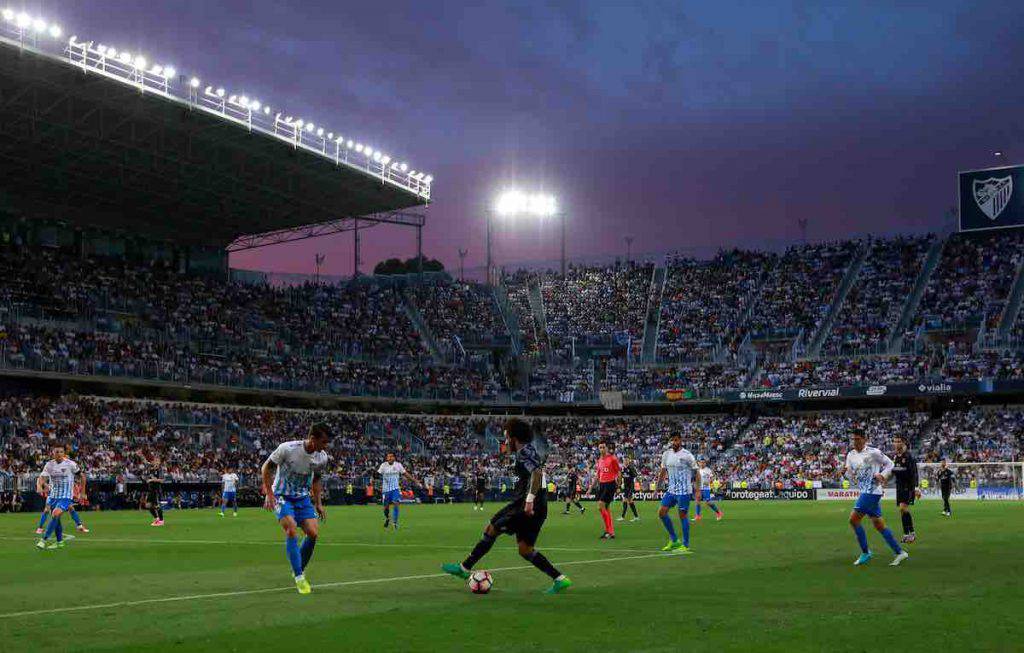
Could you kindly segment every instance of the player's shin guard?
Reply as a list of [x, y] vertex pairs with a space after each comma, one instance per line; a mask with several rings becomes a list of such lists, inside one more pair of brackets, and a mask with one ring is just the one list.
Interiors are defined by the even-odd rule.
[[854, 532], [862, 553], [868, 553], [869, 551], [866, 533], [862, 525], [858, 524], [853, 527]]
[[901, 518], [903, 531], [904, 535], [914, 533], [913, 519], [911, 513], [908, 511], [901, 513]]
[[682, 541], [684, 546], [689, 546], [690, 534], [690, 524], [687, 513], [684, 511], [680, 511], [680, 517], [682, 532]]
[[881, 534], [893, 553], [897, 555], [902, 552], [902, 548], [898, 542], [890, 529], [887, 527], [880, 531]]
[[286, 553], [294, 574], [297, 577], [303, 574], [303, 568], [300, 548], [296, 537], [286, 537]]
[[558, 579], [562, 574], [551, 563], [545, 556], [535, 550], [527, 554], [521, 556], [528, 561], [541, 571], [553, 579]]
[[307, 536], [303, 541], [300, 548], [301, 560], [301, 567], [303, 571], [308, 564], [313, 554], [316, 542], [316, 537]]
[[77, 512], [73, 508], [68, 511], [72, 519], [76, 526], [81, 526], [82, 522]]
[[665, 515], [660, 518], [665, 528], [669, 535], [672, 542], [679, 541], [671, 518], [669, 515]]
[[485, 532], [478, 543], [474, 547], [472, 551], [461, 565], [467, 570], [472, 569], [474, 565], [488, 553], [495, 543], [496, 539]]

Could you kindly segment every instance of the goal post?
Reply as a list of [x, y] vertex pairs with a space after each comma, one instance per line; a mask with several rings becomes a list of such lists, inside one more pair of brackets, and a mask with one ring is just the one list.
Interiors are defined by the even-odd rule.
[[[975, 498], [979, 500], [1024, 500], [1024, 462], [984, 462], [982, 463], [950, 463], [949, 468], [954, 472], [953, 496], [960, 498]], [[919, 481], [922, 492], [922, 498], [940, 498], [941, 494], [938, 479], [941, 463], [918, 463]]]

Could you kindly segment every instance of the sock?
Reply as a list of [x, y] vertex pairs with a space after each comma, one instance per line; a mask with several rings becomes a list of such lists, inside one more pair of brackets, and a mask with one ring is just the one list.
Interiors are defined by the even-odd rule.
[[607, 533], [614, 534], [614, 527], [611, 512], [606, 508], [601, 509], [601, 515], [603, 519], [605, 526], [605, 530]]
[[584, 511], [584, 507], [582, 505], [579, 501], [576, 501], [575, 504], [578, 509], [579, 509], [581, 513]]
[[399, 513], [399, 506], [397, 503], [392, 505], [392, 519], [393, 523], [397, 525], [399, 520], [398, 521]]
[[868, 553], [869, 551], [866, 533], [862, 525], [858, 525], [854, 526], [854, 531], [859, 545], [863, 553]]
[[521, 556], [541, 571], [553, 579], [557, 579], [562, 575], [541, 552], [533, 550], [531, 553]]
[[565, 512], [569, 512], [571, 503], [567, 501], [565, 505]]
[[385, 518], [386, 521], [389, 521], [388, 505], [386, 503], [383, 508], [383, 514]]
[[687, 512], [683, 511], [680, 511], [680, 518], [682, 530], [683, 542], [684, 546], [689, 546], [690, 532], [690, 524]]
[[222, 502], [221, 508], [220, 509], [220, 513], [223, 514], [224, 514], [226, 507], [226, 502]]
[[630, 506], [633, 516], [637, 518], [639, 517], [637, 509], [635, 503], [631, 503]]
[[162, 507], [157, 507], [157, 511], [158, 519], [163, 522], [164, 516], [164, 515]]
[[707, 502], [707, 505], [717, 514], [721, 514], [721, 512], [715, 503]]
[[305, 569], [311, 559], [316, 542], [316, 538], [305, 537], [301, 545], [301, 566], [303, 570]]
[[490, 536], [485, 532], [479, 541], [474, 547], [472, 551], [462, 564], [465, 569], [469, 570], [482, 558], [489, 552], [496, 540], [495, 538]]
[[661, 520], [670, 537], [670, 539], [674, 542], [678, 541], [677, 535], [671, 518], [669, 515], [661, 516]]
[[626, 513], [628, 508], [628, 504], [624, 502], [622, 504], [622, 509], [621, 516], [623, 519], [626, 515]]
[[898, 554], [902, 552], [902, 548], [894, 536], [891, 530], [887, 527], [880, 532], [894, 554]]
[[912, 517], [910, 511], [901, 513], [901, 519], [903, 532], [905, 535], [913, 532], [914, 530]]
[[700, 518], [702, 511], [702, 506], [699, 502], [696, 506], [696, 516]]
[[81, 526], [82, 522], [78, 514], [74, 509], [69, 509], [69, 513], [76, 526]]
[[58, 520], [52, 518], [47, 526], [44, 536], [43, 534], [43, 539], [48, 539], [54, 532], [57, 526]]
[[158, 515], [157, 511], [155, 507], [150, 507], [149, 510], [151, 514], [154, 519], [155, 520], [159, 518]]
[[63, 541], [63, 531], [61, 521], [59, 517], [52, 521], [56, 521], [55, 533], [57, 542]]
[[40, 515], [39, 522], [37, 528], [43, 528], [43, 527], [46, 522], [48, 515], [47, 511], [43, 511]]
[[303, 570], [301, 555], [297, 538], [295, 537], [286, 537], [286, 553], [294, 574], [297, 577], [301, 575]]

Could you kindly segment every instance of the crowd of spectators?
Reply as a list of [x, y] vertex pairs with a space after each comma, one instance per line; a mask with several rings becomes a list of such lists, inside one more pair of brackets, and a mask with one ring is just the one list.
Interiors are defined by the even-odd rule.
[[838, 312], [823, 350], [831, 355], [853, 355], [867, 353], [879, 353], [886, 345], [890, 330], [898, 322], [902, 308], [923, 265], [925, 256], [933, 240], [933, 236], [899, 237], [874, 241], [870, 244], [871, 248], [857, 277]]
[[415, 284], [409, 286], [408, 292], [440, 346], [448, 353], [455, 347], [454, 341], [456, 337], [465, 342], [487, 342], [508, 334], [492, 292], [487, 286], [473, 283], [452, 282], [444, 283]]
[[958, 328], [984, 325], [989, 329], [997, 327], [1024, 252], [1024, 231], [1014, 230], [976, 234], [954, 234], [945, 243], [941, 258], [926, 287], [915, 319], [905, 335], [911, 341], [918, 327], [935, 328]]
[[923, 461], [938, 462], [944, 459], [959, 462], [997, 462], [1020, 461], [1024, 458], [1024, 412], [1019, 409], [982, 409], [976, 408], [968, 412], [950, 413], [935, 427], [922, 443]]

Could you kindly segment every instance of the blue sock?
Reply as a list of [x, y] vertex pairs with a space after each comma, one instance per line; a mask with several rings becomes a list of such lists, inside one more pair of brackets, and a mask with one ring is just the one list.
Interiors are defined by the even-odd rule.
[[48, 539], [54, 532], [58, 524], [59, 523], [57, 519], [51, 519], [49, 523], [43, 536], [43, 539]]
[[902, 552], [902, 548], [895, 538], [891, 530], [887, 526], [881, 533], [886, 542], [894, 553], [894, 554], [898, 554]]
[[698, 503], [696, 507], [696, 516], [699, 517], [701, 516], [702, 508], [701, 504]]
[[868, 553], [869, 551], [867, 539], [865, 531], [862, 525], [858, 525], [854, 526], [854, 531], [859, 545], [863, 553]]
[[69, 513], [76, 526], [81, 526], [82, 522], [78, 514], [74, 509], [69, 509]]
[[398, 525], [399, 511], [399, 506], [396, 502], [392, 507], [392, 520], [394, 524]]
[[709, 502], [707, 504], [716, 514], [720, 513], [720, 511], [716, 504]]
[[671, 539], [674, 542], [678, 541], [677, 535], [672, 521], [669, 515], [661, 516], [661, 520]]
[[48, 515], [48, 513], [44, 510], [40, 515], [39, 522], [37, 528], [43, 528], [46, 522]]
[[316, 540], [308, 537], [305, 537], [301, 545], [301, 565], [303, 570], [305, 569], [311, 559], [316, 542]]
[[297, 538], [293, 537], [288, 537], [286, 540], [286, 550], [288, 559], [291, 566], [296, 577], [302, 575], [302, 566], [300, 549]]
[[682, 528], [683, 542], [684, 546], [689, 546], [690, 532], [690, 525], [687, 513], [684, 511], [680, 511], [680, 519]]
[[61, 542], [63, 539], [63, 531], [61, 521], [59, 517], [54, 520], [52, 520], [56, 522], [55, 532], [57, 542]]

